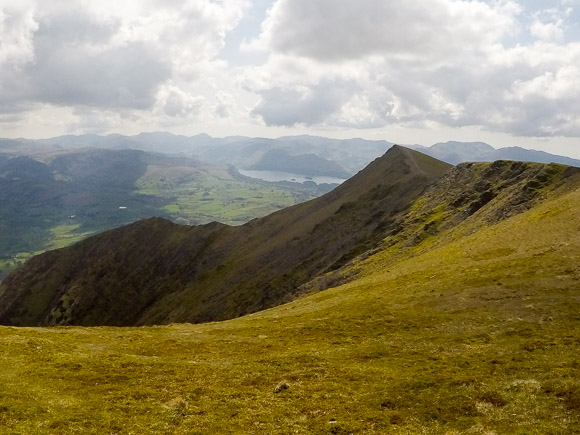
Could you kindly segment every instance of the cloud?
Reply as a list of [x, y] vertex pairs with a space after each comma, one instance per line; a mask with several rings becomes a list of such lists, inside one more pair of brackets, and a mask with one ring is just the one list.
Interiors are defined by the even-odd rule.
[[271, 10], [260, 38], [261, 42], [277, 52], [307, 57], [323, 61], [335, 61], [347, 59], [359, 59], [369, 55], [410, 56], [426, 56], [431, 59], [457, 54], [469, 50], [483, 49], [512, 31], [517, 23], [515, 19], [520, 10], [515, 2], [498, 2], [494, 3], [440, 0], [408, 0], [404, 2], [377, 0], [362, 0], [355, 2], [348, 0], [278, 0]]
[[204, 96], [195, 94], [198, 88], [209, 88], [207, 84], [198, 85], [208, 77], [207, 72], [221, 67], [217, 57], [228, 31], [235, 27], [249, 3], [245, 0], [207, 1], [203, 0], [145, 1], [130, 0], [121, 2], [111, 0], [70, 2], [61, 0], [12, 2], [0, 0], [0, 113], [24, 113], [47, 104], [57, 107], [70, 107], [82, 110], [116, 110], [121, 114], [129, 116], [129, 111], [152, 111], [163, 105], [161, 113], [169, 117], [187, 117], [197, 110]]
[[165, 114], [171, 117], [186, 117], [197, 114], [205, 102], [205, 98], [191, 95], [179, 88], [174, 86], [168, 86], [160, 92], [159, 98], [159, 102]]
[[[0, 120], [4, 129], [22, 130], [53, 124], [52, 133], [66, 125], [70, 132], [97, 131], [135, 131], [167, 128], [185, 131], [247, 129], [266, 135], [277, 127], [326, 130], [390, 128], [401, 129], [475, 127], [478, 131], [505, 132], [520, 136], [580, 136], [580, 90], [577, 84], [580, 66], [579, 0], [560, 0], [549, 5], [511, 0], [410, 0], [402, 2], [387, 0], [262, 0], [253, 3], [248, 0], [50, 0], [0, 0]], [[265, 16], [261, 28], [249, 29], [259, 18]], [[255, 8], [271, 6], [266, 12]]]
[[0, 34], [1, 38], [0, 47], [0, 65], [5, 69], [10, 69], [17, 68], [24, 63], [28, 62], [34, 57], [34, 49], [31, 42], [32, 36], [38, 28], [38, 24], [35, 21], [28, 5], [26, 1], [16, 3], [0, 3]]
[[550, 9], [544, 9], [533, 14], [533, 19], [530, 28], [530, 33], [534, 38], [545, 41], [561, 41], [564, 39], [566, 28], [565, 22], [567, 17], [571, 13], [572, 9], [561, 10], [557, 8], [552, 8]]
[[323, 122], [332, 114], [339, 110], [348, 99], [353, 90], [353, 84], [344, 82], [338, 82], [330, 80], [322, 80], [315, 85], [307, 87], [295, 86], [291, 88], [272, 88], [261, 91], [262, 100], [253, 113], [261, 116], [267, 125], [290, 126], [298, 124], [311, 125]]
[[[580, 89], [574, 79], [580, 67], [579, 42], [562, 43], [568, 11], [557, 8], [530, 13], [512, 1], [412, 0], [405, 2], [370, 0], [355, 2], [344, 0], [277, 0], [262, 28], [262, 34], [249, 45], [270, 52], [269, 61], [248, 71], [246, 87], [261, 97], [253, 113], [261, 117], [267, 125], [290, 126], [298, 124], [327, 127], [376, 128], [394, 125], [405, 127], [464, 127], [469, 126], [527, 136], [579, 135]], [[513, 40], [528, 28], [537, 40], [513, 46]]]

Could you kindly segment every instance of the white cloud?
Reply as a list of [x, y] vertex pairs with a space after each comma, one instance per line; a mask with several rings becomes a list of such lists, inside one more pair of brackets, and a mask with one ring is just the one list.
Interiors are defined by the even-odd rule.
[[170, 117], [181, 117], [185, 118], [197, 114], [205, 102], [205, 97], [195, 96], [190, 94], [175, 86], [168, 86], [160, 91], [158, 101], [163, 112]]
[[34, 55], [34, 49], [31, 42], [32, 36], [38, 28], [38, 25], [33, 18], [29, 5], [25, 2], [15, 4], [6, 2], [0, 2], [0, 65], [2, 69], [9, 68], [17, 68], [22, 64], [31, 61]]
[[[580, 136], [580, 92], [576, 78], [580, 73], [579, 0], [560, 0], [549, 5], [511, 0], [411, 0], [400, 2], [389, 0], [273, 0], [260, 30], [246, 28], [257, 4], [266, 5], [267, 1], [231, 0], [49, 0], [0, 0], [0, 125], [3, 131], [26, 131], [40, 126], [50, 132], [137, 132], [141, 130], [168, 129], [187, 134], [206, 130], [223, 135], [251, 131], [266, 136], [270, 132], [353, 131], [368, 129], [376, 136], [382, 132], [439, 128], [446, 131], [472, 130], [528, 136]], [[241, 38], [260, 35], [251, 41], [232, 41], [233, 36]], [[236, 65], [228, 64], [230, 54]]]
[[430, 59], [457, 55], [467, 51], [484, 49], [513, 31], [517, 24], [516, 17], [520, 10], [517, 4], [511, 1], [496, 2], [489, 4], [480, 1], [420, 0], [408, 0], [404, 2], [377, 0], [362, 0], [355, 2], [348, 0], [278, 0], [272, 8], [264, 25], [259, 45], [265, 45], [278, 52], [313, 58], [323, 61], [334, 61], [348, 59], [358, 59], [375, 54], [404, 57], [426, 56]]
[[[522, 8], [513, 1], [476, 1], [444, 0], [393, 2], [370, 0], [355, 2], [344, 0], [278, 0], [270, 11], [259, 38], [249, 46], [270, 51], [269, 61], [248, 71], [246, 86], [261, 98], [253, 113], [262, 117], [266, 125], [314, 125], [330, 127], [373, 128], [390, 126], [425, 127], [436, 125], [452, 127], [478, 126], [482, 128], [527, 136], [580, 135], [578, 126], [580, 93], [574, 77], [580, 66], [579, 43], [556, 43], [562, 38], [555, 28], [536, 28], [538, 34], [544, 32], [542, 40], [532, 44], [519, 44], [512, 48], [506, 41], [515, 37], [526, 27]], [[555, 9], [538, 12], [534, 19], [552, 20], [563, 33], [565, 13]]]
[[206, 97], [195, 94], [200, 88], [204, 93], [211, 87], [200, 82], [208, 80], [208, 71], [219, 70], [222, 64], [217, 58], [228, 31], [235, 27], [249, 3], [245, 0], [225, 0], [221, 1], [189, 0], [164, 1], [154, 0], [139, 1], [135, 0], [123, 1], [104, 0], [96, 2], [86, 0], [73, 3], [62, 0], [18, 2], [17, 6], [7, 0], [0, 1], [0, 113], [28, 113], [47, 104], [56, 107], [71, 107], [80, 110], [115, 110], [122, 116], [131, 116], [130, 111], [151, 111], [163, 105], [165, 116], [187, 118], [200, 107]]
[[566, 15], [570, 14], [572, 10], [569, 9], [562, 11], [556, 8], [540, 10], [534, 14], [532, 22], [530, 26], [530, 33], [534, 38], [545, 41], [561, 41], [564, 39], [566, 27], [565, 23]]

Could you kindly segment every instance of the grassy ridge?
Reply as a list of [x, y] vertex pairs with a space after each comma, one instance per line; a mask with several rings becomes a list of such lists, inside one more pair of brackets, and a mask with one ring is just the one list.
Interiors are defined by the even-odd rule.
[[[406, 252], [393, 262], [393, 251], [382, 251], [359, 264], [360, 278], [339, 288], [317, 293], [280, 307], [222, 323], [141, 328], [0, 328], [0, 426], [5, 433], [458, 433], [576, 433], [580, 431], [580, 301], [577, 294], [580, 287], [580, 243], [574, 223], [580, 222], [580, 189], [545, 202], [531, 210], [461, 238], [449, 234], [446, 243]], [[469, 219], [455, 229], [457, 233], [471, 229]]]

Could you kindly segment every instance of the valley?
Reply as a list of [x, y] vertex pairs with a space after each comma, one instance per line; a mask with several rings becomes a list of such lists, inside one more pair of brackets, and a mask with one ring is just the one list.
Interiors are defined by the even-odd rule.
[[269, 183], [242, 176], [231, 167], [203, 163], [195, 160], [131, 150], [114, 151], [88, 148], [76, 150], [63, 150], [39, 153], [30, 148], [25, 155], [5, 154], [0, 164], [0, 269], [0, 279], [27, 259], [44, 251], [67, 246], [88, 236], [144, 218], [160, 216], [185, 224], [200, 224], [216, 221], [237, 225], [320, 195], [333, 187]]

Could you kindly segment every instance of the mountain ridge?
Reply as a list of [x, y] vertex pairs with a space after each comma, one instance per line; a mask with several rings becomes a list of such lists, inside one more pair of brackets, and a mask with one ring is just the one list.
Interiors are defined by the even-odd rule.
[[[310, 135], [284, 136], [275, 139], [269, 138], [234, 136], [219, 138], [203, 133], [193, 136], [176, 135], [165, 132], [149, 132], [131, 136], [115, 134], [105, 136], [91, 135], [75, 136], [71, 135], [39, 140], [17, 139], [0, 139], [0, 149], [15, 151], [19, 146], [24, 147], [38, 146], [44, 149], [49, 148], [96, 146], [115, 149], [132, 148], [149, 151], [187, 155], [208, 162], [234, 165], [240, 169], [248, 169], [259, 161], [266, 152], [273, 149], [282, 149], [292, 155], [313, 153], [320, 157], [337, 163], [353, 174], [384, 153], [394, 143], [383, 140], [370, 140], [358, 138], [338, 139]], [[451, 164], [456, 164], [468, 161], [486, 161], [490, 162], [501, 159], [547, 163], [553, 162], [580, 167], [580, 160], [539, 151], [517, 147], [494, 148], [483, 142], [464, 142], [450, 141], [429, 146], [417, 145], [405, 145]]]
[[98, 235], [70, 247], [36, 257], [8, 277], [0, 286], [0, 322], [5, 324], [34, 325], [74, 324], [81, 325], [135, 325], [222, 320], [276, 306], [303, 293], [305, 288], [322, 289], [329, 285], [318, 285], [316, 280], [349, 280], [348, 273], [339, 272], [345, 267], [356, 274], [349, 264], [360, 255], [376, 249], [417, 249], [466, 220], [473, 219], [479, 225], [492, 224], [532, 207], [548, 195], [577, 179], [578, 169], [559, 165], [501, 161], [490, 163], [469, 163], [454, 167], [406, 147], [393, 146], [385, 155], [326, 195], [236, 227], [216, 224], [194, 227], [179, 226], [160, 219], [143, 221]]
[[[0, 288], [2, 306], [0, 316], [4, 321], [15, 316], [32, 323], [38, 322], [39, 315], [46, 324], [63, 324], [69, 322], [74, 310], [83, 315], [72, 324], [99, 324], [87, 313], [94, 300], [94, 293], [102, 289], [105, 299], [118, 297], [124, 291], [129, 300], [139, 300], [140, 320], [128, 319], [129, 324], [221, 320], [277, 305], [295, 288], [330, 268], [337, 267], [375, 242], [379, 217], [398, 212], [423, 191], [426, 185], [449, 168], [447, 164], [402, 147], [393, 147], [384, 156], [328, 194], [234, 228], [216, 224], [199, 227], [183, 227], [158, 220], [144, 221], [90, 238], [71, 247], [36, 257], [21, 269], [7, 277]], [[78, 300], [71, 296], [82, 290], [84, 281], [89, 293]], [[16, 303], [18, 285], [28, 302]], [[126, 316], [119, 316], [110, 324], [124, 324]], [[153, 245], [153, 261], [146, 251], [148, 245]], [[105, 309], [94, 315], [110, 319]], [[347, 224], [352, 232], [340, 234]], [[179, 312], [186, 306], [189, 313]], [[129, 278], [122, 276], [131, 270]], [[124, 304], [109, 303], [110, 307]], [[123, 249], [115, 251], [115, 244]], [[226, 308], [215, 308], [222, 303]], [[44, 304], [37, 301], [45, 297]], [[117, 267], [124, 261], [124, 268]]]
[[492, 162], [498, 160], [504, 160], [527, 161], [541, 163], [557, 163], [571, 166], [580, 167], [580, 160], [569, 157], [552, 154], [542, 151], [527, 149], [518, 146], [504, 147], [497, 149], [486, 143], [482, 142], [467, 142], [449, 141], [442, 143], [437, 143], [429, 147], [417, 146], [411, 147], [439, 159], [455, 165], [456, 164], [472, 161], [485, 161]]

